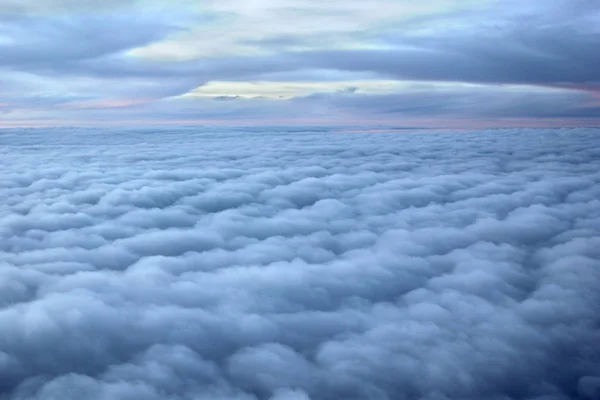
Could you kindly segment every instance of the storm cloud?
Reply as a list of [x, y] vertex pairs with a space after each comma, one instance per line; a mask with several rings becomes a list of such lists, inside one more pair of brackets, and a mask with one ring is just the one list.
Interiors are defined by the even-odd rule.
[[316, 127], [309, 129], [194, 128], [109, 130], [3, 130], [0, 134], [0, 317], [0, 400], [43, 399], [324, 399], [597, 399], [600, 388], [600, 151], [597, 129], [530, 130], [524, 129], [465, 132], [348, 132]]

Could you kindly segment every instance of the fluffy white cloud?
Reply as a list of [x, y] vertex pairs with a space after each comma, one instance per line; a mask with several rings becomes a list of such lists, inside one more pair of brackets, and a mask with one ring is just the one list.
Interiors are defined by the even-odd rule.
[[0, 197], [0, 399], [357, 399], [594, 399], [600, 373], [600, 290], [600, 160], [597, 131], [580, 129], [547, 131], [504, 130], [444, 133], [342, 133], [314, 128], [312, 132], [180, 128], [167, 131], [133, 130], [5, 130], [0, 133]]

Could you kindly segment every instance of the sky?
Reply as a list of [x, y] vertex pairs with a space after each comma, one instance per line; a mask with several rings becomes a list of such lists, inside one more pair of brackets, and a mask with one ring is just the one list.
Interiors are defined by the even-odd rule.
[[600, 126], [600, 2], [594, 0], [437, 0], [422, 2], [403, 0], [321, 0], [210, 0], [202, 1], [180, 0], [0, 0], [0, 127], [51, 126], [97, 126], [193, 124], [310, 124], [373, 125], [466, 128], [517, 126]]

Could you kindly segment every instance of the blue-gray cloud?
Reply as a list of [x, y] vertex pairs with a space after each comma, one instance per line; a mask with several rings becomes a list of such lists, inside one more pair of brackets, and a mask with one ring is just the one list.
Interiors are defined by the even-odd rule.
[[234, 95], [209, 98], [190, 98], [174, 99], [107, 110], [94, 108], [74, 110], [64, 115], [84, 115], [87, 121], [110, 121], [111, 117], [118, 119], [132, 119], [149, 123], [159, 123], [163, 121], [201, 121], [205, 120], [236, 121], [243, 123], [256, 123], [281, 120], [313, 121], [321, 119], [334, 119], [343, 116], [347, 122], [366, 123], [388, 123], [396, 117], [410, 125], [414, 123], [430, 126], [427, 120], [433, 115], [440, 120], [469, 119], [476, 121], [482, 119], [529, 119], [536, 118], [551, 122], [572, 118], [582, 120], [600, 118], [600, 113], [595, 96], [586, 92], [558, 90], [537, 90], [533, 88], [503, 87], [436, 88], [426, 85], [405, 88], [404, 93], [380, 94], [365, 94], [353, 89], [331, 93], [319, 93], [285, 100], [268, 98], [244, 98]]
[[0, 197], [0, 400], [38, 399], [334, 399], [597, 399], [600, 373], [600, 291], [600, 173], [597, 130], [504, 130], [445, 133], [340, 133], [321, 128], [310, 131], [174, 128], [167, 130], [6, 130], [0, 133]]
[[71, 16], [0, 14], [0, 34], [9, 38], [8, 42], [0, 42], [0, 66], [51, 72], [58, 71], [75, 62], [100, 58], [108, 55], [117, 54], [135, 47], [146, 45], [160, 39], [177, 28], [165, 19], [158, 19], [156, 15], [136, 15], [132, 13], [115, 13], [87, 14]]
[[[0, 102], [13, 120], [23, 120], [32, 108], [40, 112], [41, 118], [73, 118], [72, 102], [85, 102], [74, 109], [97, 108], [102, 120], [152, 119], [159, 115], [195, 113], [201, 116], [229, 116], [228, 120], [246, 116], [294, 115], [321, 107], [325, 110], [368, 109], [372, 115], [430, 115], [458, 113], [457, 117], [566, 118], [598, 118], [600, 85], [598, 43], [600, 39], [600, 7], [597, 2], [582, 0], [554, 0], [547, 2], [491, 2], [482, 7], [421, 16], [399, 22], [397, 26], [376, 26], [359, 36], [348, 33], [346, 40], [357, 42], [350, 48], [336, 42], [322, 49], [314, 36], [303, 33], [267, 36], [259, 40], [246, 40], [260, 52], [251, 54], [214, 54], [182, 60], [169, 58], [151, 59], [134, 55], [131, 51], [169, 39], [174, 41], [192, 25], [208, 24], [218, 17], [174, 11], [169, 14], [145, 11], [143, 3], [130, 2], [111, 13], [105, 9], [92, 13], [79, 8], [73, 14], [0, 12], [0, 33], [9, 40], [0, 41], [0, 67], [13, 90], [0, 92]], [[180, 101], [159, 101], [166, 98], [182, 95], [208, 82], [221, 81], [242, 82], [285, 79], [291, 82], [310, 79], [326, 81], [335, 75], [350, 78], [354, 75], [370, 79], [486, 85], [488, 89], [443, 91], [432, 86], [427, 90], [368, 96], [359, 92], [351, 99], [334, 93], [327, 102], [310, 97], [316, 103], [300, 111], [293, 108], [296, 103], [308, 104], [305, 99], [277, 104], [256, 100], [216, 108], [188, 102], [181, 111], [173, 108]], [[154, 102], [150, 105], [107, 110], [106, 104], [118, 104], [122, 100], [131, 100], [131, 104]], [[497, 90], [496, 85], [523, 85], [520, 94]], [[531, 86], [555, 88], [545, 97]], [[83, 111], [76, 119], [94, 118], [94, 112]], [[35, 76], [39, 90], [32, 89], [27, 76]], [[332, 117], [344, 119], [344, 113]]]

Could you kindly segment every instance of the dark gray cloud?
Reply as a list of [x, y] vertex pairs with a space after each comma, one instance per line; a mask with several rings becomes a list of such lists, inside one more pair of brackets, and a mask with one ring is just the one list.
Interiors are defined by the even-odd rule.
[[[411, 24], [403, 25], [395, 32], [380, 34], [379, 41], [387, 47], [380, 49], [365, 49], [309, 51], [281, 53], [278, 57], [294, 59], [296, 65], [304, 67], [338, 69], [348, 71], [374, 72], [386, 77], [404, 80], [465, 82], [480, 83], [556, 84], [573, 83], [600, 84], [600, 74], [597, 67], [600, 63], [600, 56], [596, 49], [600, 39], [600, 3], [593, 1], [553, 1], [533, 4], [526, 2], [498, 2], [497, 6], [474, 11], [462, 11], [415, 21]], [[280, 42], [274, 37], [273, 42]]]
[[[262, 74], [290, 70], [316, 69], [373, 72], [382, 76], [405, 80], [493, 83], [546, 84], [581, 83], [600, 83], [597, 66], [600, 62], [596, 49], [600, 36], [600, 30], [594, 22], [600, 22], [600, 6], [594, 2], [580, 1], [571, 2], [560, 0], [522, 9], [514, 2], [510, 10], [492, 8], [477, 12], [465, 12], [448, 16], [456, 28], [438, 28], [447, 20], [437, 14], [433, 19], [420, 22], [426, 27], [436, 27], [431, 33], [422, 33], [417, 29], [381, 36], [382, 42], [395, 47], [378, 50], [338, 50], [279, 52], [267, 57], [218, 58], [174, 64], [178, 73], [199, 74], [207, 80], [256, 78]], [[277, 43], [287, 38], [273, 38], [265, 41], [265, 48], [272, 42]], [[148, 73], [160, 73], [159, 69], [148, 69]], [[473, 24], [473, 19], [479, 20], [480, 24]], [[144, 71], [133, 70], [136, 75]]]
[[432, 114], [438, 116], [472, 118], [481, 117], [544, 118], [581, 118], [585, 117], [596, 118], [600, 117], [599, 103], [594, 95], [586, 92], [557, 90], [540, 90], [533, 87], [496, 86], [498, 87], [480, 86], [439, 88], [435, 89], [431, 86], [417, 86], [407, 87], [404, 93], [385, 94], [356, 94], [351, 89], [345, 93], [317, 94], [292, 100], [296, 104], [316, 103], [332, 108], [365, 115], [400, 115], [410, 117], [425, 117]]
[[6, 83], [1, 86], [0, 101], [8, 101], [13, 107], [38, 108], [38, 99], [53, 105], [78, 100], [159, 98], [182, 94], [204, 82], [192, 74], [179, 74], [176, 65], [162, 65], [136, 61], [126, 51], [164, 39], [168, 35], [182, 30], [184, 25], [198, 17], [186, 15], [182, 10], [168, 10], [138, 9], [127, 7], [108, 11], [84, 12], [65, 14], [34, 14], [10, 12], [0, 12], [0, 37], [7, 37], [6, 41], [0, 40], [0, 71], [4, 72]]
[[135, 15], [131, 13], [114, 12], [95, 15], [83, 14], [60, 16], [39, 16], [12, 14], [0, 14], [0, 35], [10, 38], [8, 42], [0, 42], [0, 66], [38, 70], [59, 70], [66, 67], [71, 63], [84, 60], [95, 59], [145, 45], [163, 38], [166, 34], [175, 30], [178, 26], [169, 24], [168, 19], [159, 19], [157, 15]]
[[[388, 34], [383, 38], [384, 42], [398, 46], [398, 50], [387, 53], [371, 52], [375, 63], [383, 72], [411, 79], [421, 79], [501, 83], [521, 83], [538, 84], [576, 82], [587, 83], [600, 82], [600, 76], [594, 67], [598, 62], [598, 56], [594, 49], [600, 37], [600, 4], [592, 1], [574, 1], [553, 0], [543, 3], [515, 2], [499, 2], [496, 7], [459, 14], [450, 14], [435, 21], [421, 21], [422, 28], [429, 23], [437, 23], [450, 26], [430, 32], [419, 32], [419, 28], [408, 34]], [[366, 68], [359, 62], [353, 61], [355, 56], [350, 52], [348, 63], [357, 68]]]
[[261, 121], [275, 121], [279, 119], [316, 120], [320, 118], [341, 119], [347, 122], [389, 123], [395, 117], [428, 125], [427, 119], [433, 115], [442, 122], [430, 121], [441, 126], [446, 121], [458, 119], [472, 119], [476, 121], [486, 118], [507, 119], [542, 119], [547, 122], [572, 119], [593, 121], [600, 117], [600, 113], [594, 94], [575, 90], [543, 89], [532, 87], [499, 86], [495, 87], [479, 86], [459, 87], [451, 86], [442, 88], [431, 85], [409, 85], [401, 93], [371, 94], [362, 92], [360, 87], [332, 93], [320, 93], [288, 99], [246, 98], [235, 96], [217, 96], [213, 98], [190, 98], [170, 99], [150, 104], [144, 104], [108, 110], [99, 109], [77, 110], [78, 115], [85, 115], [86, 120], [108, 120], [112, 117], [152, 121], [158, 122], [171, 120], [190, 121], [214, 120]]
[[0, 399], [342, 399], [596, 399], [600, 374], [600, 231], [600, 159], [597, 130], [502, 130], [444, 133], [340, 133], [317, 127], [311, 131], [175, 128], [167, 130], [2, 130], [0, 141], [0, 292]]

